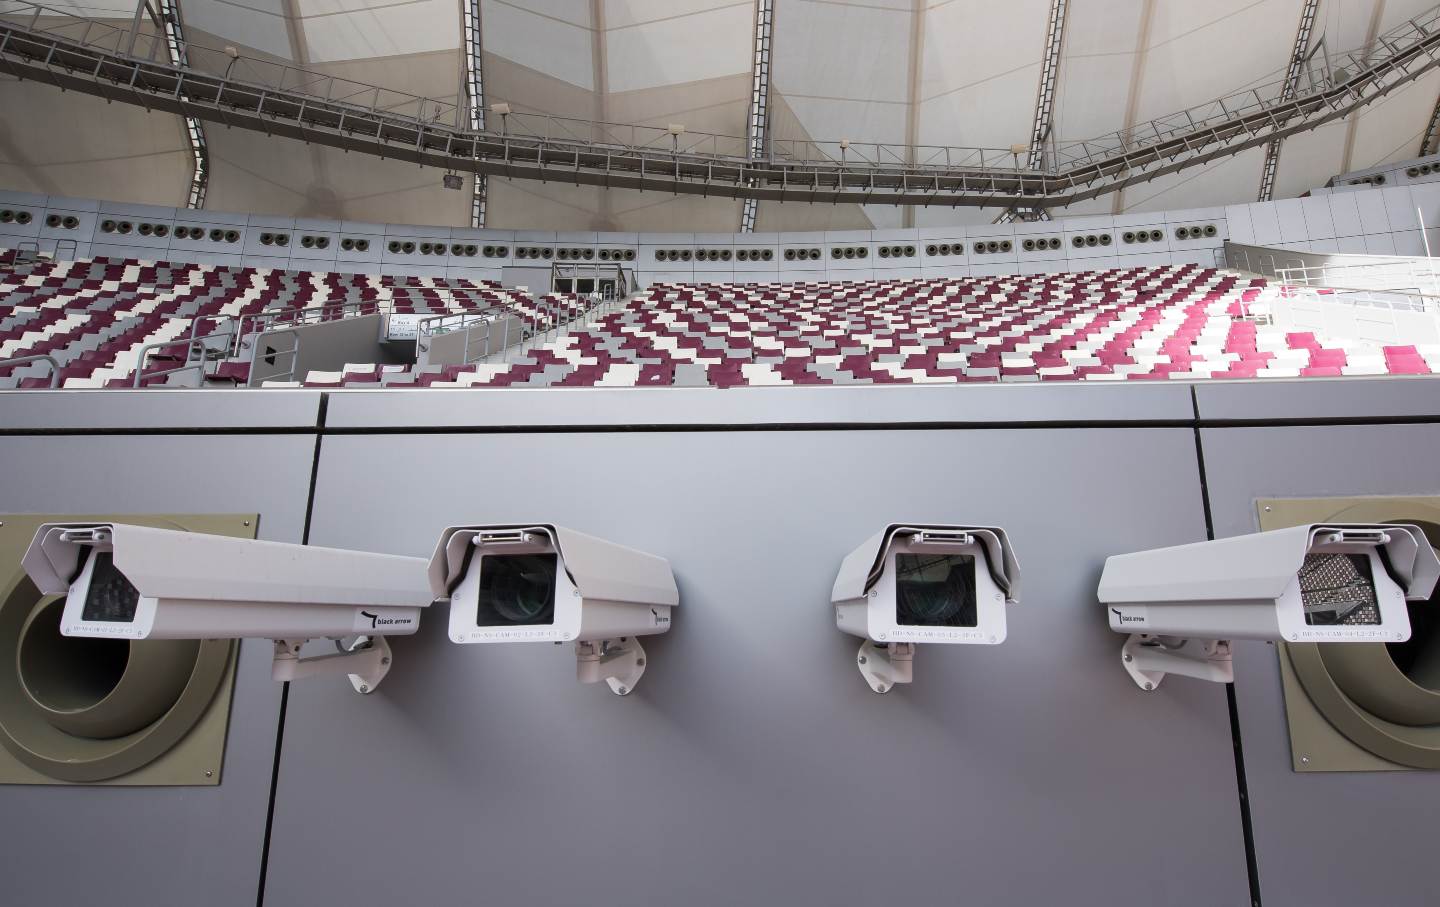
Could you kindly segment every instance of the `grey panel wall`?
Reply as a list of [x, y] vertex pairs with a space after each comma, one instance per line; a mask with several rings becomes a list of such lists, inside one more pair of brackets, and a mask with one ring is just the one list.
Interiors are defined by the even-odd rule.
[[[1277, 656], [1272, 645], [1245, 641], [1234, 646], [1236, 689], [1260, 885], [1265, 907], [1297, 907], [1320, 904], [1426, 904], [1434, 901], [1432, 830], [1440, 804], [1440, 788], [1432, 772], [1388, 772], [1345, 774], [1298, 774], [1293, 772]], [[1433, 453], [1440, 445], [1440, 424], [1430, 423], [1205, 428], [1201, 434], [1216, 537], [1258, 531], [1257, 498], [1440, 494], [1440, 468]], [[1268, 415], [1258, 407], [1236, 408], [1230, 401], [1201, 399], [1201, 416], [1285, 418], [1288, 408], [1278, 392], [1272, 395]], [[1289, 394], [1303, 418], [1325, 407], [1319, 390], [1298, 394], [1292, 385]], [[1352, 401], [1343, 401], [1331, 417], [1352, 417]]]
[[[459, 647], [447, 641], [441, 605], [415, 636], [395, 643], [395, 670], [377, 694], [364, 700], [334, 682], [292, 686], [278, 786], [266, 904], [386, 904], [421, 893], [426, 901], [567, 905], [872, 904], [902, 898], [913, 903], [1113, 904], [1123, 878], [1152, 904], [1245, 904], [1248, 891], [1224, 690], [1180, 683], [1163, 699], [1139, 693], [1124, 673], [1093, 593], [1106, 554], [1205, 536], [1193, 433], [1189, 428], [699, 431], [483, 432], [375, 435], [355, 426], [368, 405], [373, 427], [407, 424], [412, 417], [398, 401], [340, 394], [347, 434], [326, 437], [321, 450], [311, 541], [426, 556], [448, 523], [547, 519], [669, 557], [682, 592], [673, 632], [650, 642], [647, 677], [628, 699], [576, 683], [570, 647]], [[896, 519], [993, 522], [1010, 530], [1024, 570], [1024, 602], [1010, 611], [1010, 640], [998, 648], [921, 647], [914, 684], [882, 698], [871, 693], [854, 668], [858, 640], [835, 631], [828, 593], [841, 557], [882, 525]], [[401, 492], [373, 493], [375, 475], [424, 475]], [[1167, 805], [1138, 819], [1126, 802], [1162, 791]], [[631, 395], [629, 424], [654, 423], [646, 395]], [[555, 408], [592, 406], [576, 395], [550, 406], [554, 424], [578, 423]]]
[[[311, 523], [312, 543], [428, 556], [441, 529], [452, 522], [548, 519], [670, 557], [682, 594], [672, 633], [647, 641], [651, 668], [630, 698], [576, 683], [570, 647], [457, 647], [446, 640], [442, 604], [414, 636], [394, 641], [395, 669], [375, 696], [359, 697], [339, 678], [316, 678], [290, 687], [264, 903], [608, 905], [874, 902], [1109, 905], [1134, 893], [1147, 904], [1207, 907], [1250, 902], [1226, 691], [1178, 676], [1146, 695], [1126, 677], [1094, 594], [1106, 555], [1204, 538], [1201, 453], [1216, 536], [1255, 531], [1257, 495], [1440, 494], [1434, 379], [1203, 384], [1129, 387], [800, 388], [735, 391], [572, 391], [336, 392], [327, 396]], [[311, 392], [0, 393], [0, 510], [259, 510], [262, 538], [301, 539], [322, 397]], [[0, 864], [9, 903], [256, 903], [281, 691], [269, 678], [267, 646], [244, 646], [222, 785], [191, 791], [0, 787]], [[1293, 774], [1274, 651], [1262, 643], [1236, 646], [1236, 697], [1264, 905], [1429, 903], [1429, 830], [1440, 799], [1429, 773]], [[921, 647], [913, 685], [876, 697], [853, 667], [858, 641], [835, 631], [827, 593], [841, 557], [891, 519], [997, 522], [1011, 532], [1024, 573], [1022, 602], [1009, 610], [1010, 638], [1002, 647]]]
[[[199, 788], [0, 787], [0, 878], [5, 886], [0, 901], [17, 906], [107, 902], [119, 904], [203, 904], [243, 907], [255, 905], [282, 689], [269, 678], [270, 647], [262, 642], [246, 642], [240, 653], [221, 785]], [[163, 432], [152, 434], [5, 434], [0, 439], [0, 512], [258, 512], [260, 538], [301, 541], [315, 440], [313, 433], [266, 434], [264, 425], [212, 396], [207, 402], [212, 415], [252, 430], [248, 435], [166, 434], [176, 417], [125, 405], [112, 395], [101, 405], [129, 412], [132, 431]], [[101, 421], [98, 395], [81, 395], [65, 403], [52, 402], [51, 429]], [[24, 395], [0, 394], [0, 429], [39, 421], [13, 407]], [[272, 411], [272, 423], [302, 421], [303, 414]], [[319, 395], [310, 394], [308, 424], [314, 427]]]

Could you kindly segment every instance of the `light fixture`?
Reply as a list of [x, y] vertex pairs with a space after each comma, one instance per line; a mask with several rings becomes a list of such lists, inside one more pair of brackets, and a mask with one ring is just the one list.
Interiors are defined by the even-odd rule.
[[462, 177], [454, 173], [447, 173], [442, 176], [442, 184], [446, 189], [459, 190], [463, 188], [463, 181]]

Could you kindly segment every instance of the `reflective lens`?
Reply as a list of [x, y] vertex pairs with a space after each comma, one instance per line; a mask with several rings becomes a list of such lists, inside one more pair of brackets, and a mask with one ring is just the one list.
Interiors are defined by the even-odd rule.
[[903, 626], [927, 626], [974, 627], [978, 624], [975, 577], [975, 556], [966, 554], [926, 555], [897, 554], [895, 559], [896, 569], [896, 623]]
[[554, 616], [558, 559], [555, 553], [517, 555], [486, 555], [481, 558], [480, 585], [477, 618], [477, 626], [532, 625], [546, 625], [554, 622]]
[[89, 589], [81, 614], [82, 621], [109, 622], [134, 622], [139, 598], [138, 591], [114, 565], [112, 553], [107, 550], [93, 553], [94, 562]]
[[1306, 556], [1299, 574], [1302, 607], [1307, 625], [1316, 626], [1355, 625], [1377, 625], [1381, 622], [1369, 557], [1364, 554], [1311, 554]]

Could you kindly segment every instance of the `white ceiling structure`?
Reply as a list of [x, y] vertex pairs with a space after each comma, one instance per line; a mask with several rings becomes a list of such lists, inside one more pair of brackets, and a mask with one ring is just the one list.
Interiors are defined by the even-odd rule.
[[[781, 138], [1008, 148], [1029, 143], [1034, 117], [1051, 0], [775, 0], [770, 135]], [[755, 7], [753, 0], [481, 0], [485, 101], [509, 103], [515, 110], [619, 123], [684, 124], [689, 131], [744, 136], [750, 99]], [[1069, 0], [1053, 115], [1056, 140], [1094, 138], [1283, 77], [1305, 0]], [[179, 0], [190, 40], [449, 101], [456, 100], [464, 75], [460, 0]], [[189, 170], [182, 131], [173, 118], [67, 94], [42, 86], [0, 82], [0, 107], [9, 126], [34, 113], [46, 122], [46, 130], [12, 130], [0, 143], [0, 184], [13, 188], [96, 195], [169, 204], [182, 203]], [[211, 125], [208, 130], [212, 169], [208, 207], [305, 216], [462, 225], [468, 221], [470, 194], [443, 190], [438, 171]], [[507, 228], [730, 232], [739, 224], [741, 204], [732, 200], [491, 179], [488, 224]], [[1416, 156], [1440, 91], [1440, 73], [1430, 73], [1350, 118], [1284, 142], [1275, 197], [1296, 196], [1339, 173]], [[1144, 211], [1254, 201], [1265, 153], [1257, 149], [1074, 206], [1070, 213]], [[830, 229], [989, 222], [998, 210], [759, 204], [758, 230]], [[1361, 49], [1381, 34], [1433, 5], [1433, 0], [1321, 0], [1312, 38], [1334, 51]], [[76, 14], [128, 20], [135, 7], [124, 0], [68, 0]]]

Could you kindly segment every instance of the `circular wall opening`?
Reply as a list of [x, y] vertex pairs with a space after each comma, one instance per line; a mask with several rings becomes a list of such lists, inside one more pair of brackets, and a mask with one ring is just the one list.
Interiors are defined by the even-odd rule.
[[[1440, 693], [1440, 621], [1435, 610], [1440, 604], [1440, 585], [1428, 600], [1406, 602], [1411, 629], [1411, 638], [1404, 642], [1386, 644], [1387, 655], [1396, 668], [1415, 685], [1431, 692]], [[1432, 547], [1440, 548], [1440, 525], [1417, 522]]]
[[30, 695], [41, 705], [58, 712], [74, 712], [92, 707], [110, 695], [119, 683], [129, 662], [130, 646], [127, 641], [62, 636], [59, 622], [65, 605], [65, 599], [56, 599], [43, 607], [26, 628], [19, 645], [17, 665], [21, 681]]
[[1412, 630], [1411, 638], [1407, 642], [1386, 644], [1387, 654], [1397, 669], [1407, 678], [1418, 686], [1440, 694], [1440, 621], [1435, 618], [1432, 610], [1437, 606], [1436, 597], [1424, 602], [1409, 602], [1407, 607]]

